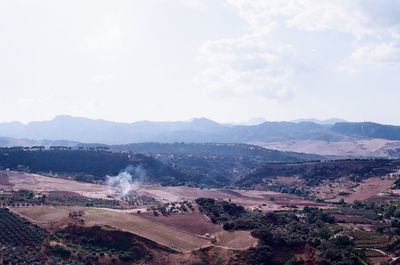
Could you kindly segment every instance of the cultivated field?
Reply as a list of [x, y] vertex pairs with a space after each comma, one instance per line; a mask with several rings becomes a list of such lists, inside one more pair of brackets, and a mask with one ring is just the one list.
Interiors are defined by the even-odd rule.
[[359, 185], [349, 191], [349, 194], [340, 195], [339, 193], [332, 201], [338, 201], [343, 198], [345, 202], [351, 203], [357, 200], [362, 201], [366, 200], [374, 196], [376, 196], [382, 193], [389, 191], [393, 185], [396, 179], [388, 177], [374, 177], [361, 181]]
[[229, 231], [222, 231], [216, 234], [216, 245], [228, 248], [237, 249], [247, 249], [252, 246], [256, 246], [256, 245], [258, 241], [253, 237], [251, 235], [249, 231], [237, 231], [233, 232]]
[[61, 191], [73, 191], [82, 195], [92, 198], [106, 198], [109, 191], [108, 187], [101, 185], [94, 184], [88, 183], [84, 183], [71, 180], [62, 179], [58, 178], [48, 177], [36, 174], [26, 173], [11, 171], [0, 171], [4, 174], [8, 177], [3, 177], [3, 183], [0, 183], [1, 188], [5, 189], [22, 190], [20, 189], [32, 190], [36, 192]]
[[140, 214], [140, 217], [145, 219], [165, 225], [176, 229], [182, 231], [192, 234], [196, 235], [203, 236], [207, 233], [212, 234], [222, 231], [222, 226], [220, 225], [213, 224], [207, 217], [196, 210], [195, 212], [190, 211], [184, 214], [172, 214], [168, 216], [164, 216], [162, 215], [156, 216], [151, 212]]
[[[253, 191], [214, 189], [202, 189], [183, 186], [175, 187], [164, 187], [156, 185], [142, 185], [139, 189], [135, 190], [136, 193], [152, 197], [161, 202], [174, 202], [186, 200], [193, 201], [197, 198], [202, 197], [217, 199], [231, 200], [233, 202], [249, 208], [253, 208], [260, 207], [264, 211], [286, 210], [291, 208], [291, 206], [296, 205], [300, 208], [304, 206], [316, 206], [323, 207], [324, 205], [302, 199], [301, 197], [275, 192], [251, 190]], [[2, 185], [1, 188], [17, 190], [23, 189], [46, 193], [50, 191], [71, 191], [90, 198], [100, 198], [107, 199], [110, 195], [114, 195], [114, 191], [107, 186], [103, 185], [79, 182], [66, 179], [62, 179], [27, 173], [14, 172], [6, 172], [7, 176], [3, 181], [11, 183], [10, 185]]]
[[265, 191], [249, 190], [251, 191], [237, 190], [211, 189], [204, 189], [192, 188], [183, 186], [175, 187], [147, 186], [142, 186], [139, 190], [139, 192], [145, 192], [160, 201], [165, 202], [170, 202], [186, 200], [192, 201], [200, 197], [229, 200], [235, 203], [248, 208], [262, 208], [263, 211], [271, 211], [291, 209], [291, 206], [295, 205], [300, 208], [306, 206], [316, 206], [323, 207], [325, 205], [305, 200], [300, 197], [288, 194], [269, 191]]
[[[221, 226], [213, 224], [205, 217], [199, 213], [166, 217], [151, 217], [146, 214], [129, 214], [114, 210], [79, 207], [61, 207], [35, 206], [33, 207], [14, 207], [11, 210], [43, 226], [54, 230], [67, 224], [73, 222], [68, 216], [70, 210], [78, 211], [80, 210], [84, 212], [83, 218], [86, 226], [101, 225], [109, 225], [144, 237], [163, 245], [179, 251], [186, 252], [213, 245], [236, 249], [244, 249], [256, 244], [257, 240], [251, 236], [249, 232], [242, 231], [230, 232], [222, 231]], [[210, 235], [207, 237], [203, 236], [206, 232]], [[217, 241], [210, 242], [215, 237]]]
[[141, 217], [140, 215], [134, 214], [119, 213], [115, 211], [111, 211], [104, 209], [98, 209], [82, 207], [58, 207], [36, 206], [34, 207], [18, 207], [12, 208], [12, 211], [17, 213], [44, 226], [51, 227], [56, 223], [60, 226], [67, 225], [69, 220], [68, 215], [70, 210], [84, 211], [85, 226], [102, 225], [109, 225], [144, 237], [171, 248], [181, 251], [189, 251], [211, 245], [208, 239], [193, 235], [173, 228]]
[[[163, 245], [182, 252], [188, 252], [210, 246], [218, 246], [228, 249], [245, 249], [257, 244], [257, 240], [251, 236], [249, 231], [225, 232], [220, 225], [213, 224], [207, 217], [200, 213], [195, 204], [195, 211], [188, 210], [185, 214], [177, 212], [172, 213], [168, 216], [154, 216], [153, 211], [147, 212], [149, 205], [132, 205], [132, 209], [112, 209], [76, 206], [47, 206], [11, 207], [13, 211], [53, 231], [70, 223], [77, 222], [70, 215], [71, 211], [83, 211], [82, 219], [85, 226], [102, 225], [107, 225], [142, 236]], [[228, 200], [234, 203], [239, 204], [251, 209], [257, 208], [266, 211], [285, 210], [310, 206], [326, 207], [326, 205], [308, 201], [296, 196], [282, 193], [253, 190], [249, 191], [239, 190], [213, 189], [201, 189], [182, 186], [176, 187], [163, 187], [155, 185], [143, 185], [134, 192], [138, 194], [150, 197], [161, 203], [169, 203], [187, 201], [193, 201], [200, 197]], [[21, 189], [32, 190], [37, 193], [48, 194], [54, 191], [58, 194], [62, 191], [71, 191], [90, 198], [101, 198], [106, 199], [110, 197], [118, 198], [109, 187], [102, 185], [78, 182], [66, 179], [53, 178], [35, 174], [12, 172], [5, 172], [2, 177], [4, 190], [17, 190]]]

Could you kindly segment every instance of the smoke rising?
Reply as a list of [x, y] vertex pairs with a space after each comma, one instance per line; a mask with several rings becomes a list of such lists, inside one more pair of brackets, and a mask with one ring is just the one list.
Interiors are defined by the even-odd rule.
[[146, 176], [146, 170], [139, 166], [135, 166], [129, 165], [125, 170], [121, 172], [116, 176], [106, 176], [106, 182], [110, 189], [115, 191], [120, 197], [125, 196], [131, 191], [139, 189], [144, 180]]

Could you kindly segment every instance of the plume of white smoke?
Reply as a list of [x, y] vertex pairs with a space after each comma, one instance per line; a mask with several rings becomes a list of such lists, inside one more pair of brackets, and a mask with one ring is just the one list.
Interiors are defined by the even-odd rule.
[[133, 167], [135, 166], [129, 165], [125, 170], [120, 172], [117, 176], [106, 176], [106, 182], [110, 189], [110, 190], [114, 191], [121, 197], [127, 195], [130, 191], [134, 191], [139, 189], [146, 176], [146, 170], [139, 166]]

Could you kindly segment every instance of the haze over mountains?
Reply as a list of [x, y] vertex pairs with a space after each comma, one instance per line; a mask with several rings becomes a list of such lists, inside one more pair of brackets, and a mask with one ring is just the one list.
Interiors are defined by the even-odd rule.
[[[317, 121], [302, 120], [291, 122], [266, 122], [256, 125], [226, 125], [204, 118], [198, 118], [190, 121], [162, 122], [141, 121], [132, 123], [122, 123], [109, 121], [67, 116], [58, 116], [52, 120], [32, 122], [25, 125], [18, 122], [0, 123], [0, 137], [23, 138], [39, 141], [43, 140], [56, 141], [64, 140], [85, 143], [122, 144], [145, 142], [219, 142], [242, 143], [268, 143], [273, 142], [314, 140], [332, 142], [343, 141], [351, 139], [368, 139], [377, 138], [387, 140], [400, 140], [400, 126], [385, 125], [369, 122], [344, 122], [340, 120]], [[2, 145], [8, 140], [3, 138]], [[68, 144], [68, 142], [57, 142], [61, 144]], [[15, 145], [19, 142], [14, 140]]]
[[267, 142], [287, 140], [322, 140], [333, 141], [350, 137], [363, 138], [377, 138], [391, 140], [400, 140], [400, 127], [369, 122], [351, 123], [336, 119], [321, 121], [313, 119], [307, 120], [298, 120], [291, 122], [265, 122], [255, 125], [226, 125], [204, 118], [197, 118], [190, 121], [164, 122], [141, 121], [130, 123], [123, 123], [62, 115], [56, 117], [52, 120], [32, 122], [25, 125], [18, 122], [0, 123], [0, 137], [23, 138], [35, 140], [46, 140], [55, 141], [64, 140], [87, 143], [122, 144], [153, 141], [158, 142], [253, 142]]

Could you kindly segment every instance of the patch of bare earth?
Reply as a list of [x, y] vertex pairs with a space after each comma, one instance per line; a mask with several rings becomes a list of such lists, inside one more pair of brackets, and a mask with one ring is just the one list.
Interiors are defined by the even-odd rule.
[[168, 216], [161, 216], [163, 215], [156, 216], [151, 212], [140, 214], [140, 217], [150, 220], [154, 222], [160, 223], [165, 225], [191, 234], [203, 236], [208, 233], [209, 234], [213, 234], [222, 230], [221, 225], [214, 224], [206, 217], [202, 214], [196, 210], [195, 212], [190, 211], [184, 214], [172, 214]]
[[[175, 187], [164, 187], [156, 185], [142, 185], [136, 192], [146, 196], [152, 197], [158, 201], [163, 202], [174, 202], [187, 200], [192, 201], [200, 197], [204, 197], [225, 200], [230, 200], [235, 203], [242, 205], [248, 208], [256, 208], [263, 204], [262, 209], [266, 211], [285, 210], [291, 209], [291, 206], [296, 205], [300, 208], [307, 205], [309, 206], [324, 207], [324, 205], [308, 201], [300, 197], [276, 192], [262, 191], [225, 190], [221, 189], [202, 189], [183, 186]], [[16, 190], [23, 189], [32, 190], [36, 192], [46, 193], [50, 191], [55, 192], [61, 192], [72, 191], [78, 194], [91, 198], [101, 198], [105, 199], [109, 198], [110, 192], [109, 188], [104, 185], [78, 182], [73, 180], [49, 177], [35, 174], [16, 172], [7, 172], [9, 182], [14, 186], [8, 188]]]
[[250, 231], [222, 231], [216, 234], [216, 241], [215, 245], [231, 249], [247, 249], [253, 246], [257, 245], [258, 240], [251, 235]]
[[37, 223], [49, 228], [53, 228], [56, 223], [60, 227], [68, 223], [68, 215], [71, 210], [78, 211], [83, 211], [84, 224], [87, 226], [102, 225], [107, 225], [121, 229], [121, 230], [133, 233], [149, 239], [163, 245], [179, 251], [189, 251], [211, 245], [210, 240], [181, 231], [157, 222], [143, 218], [139, 215], [135, 214], [130, 214], [102, 209], [79, 207], [47, 207], [36, 206], [32, 207], [16, 207], [11, 210]]
[[252, 143], [268, 149], [272, 149], [282, 151], [287, 151], [307, 153], [330, 156], [345, 157], [355, 157], [383, 156], [387, 156], [391, 149], [392, 150], [400, 147], [400, 141], [395, 141], [380, 139], [357, 139], [345, 138], [343, 139], [339, 139], [335, 141], [313, 140], [286, 141], [262, 143], [264, 142]]
[[358, 186], [353, 189], [349, 194], [341, 195], [336, 196], [332, 201], [338, 201], [342, 199], [346, 202], [351, 203], [357, 200], [364, 201], [372, 197], [383, 193], [388, 191], [393, 185], [396, 179], [389, 177], [374, 177], [361, 181]]
[[312, 191], [313, 195], [321, 199], [328, 200], [334, 200], [340, 195], [350, 194], [355, 191], [353, 190], [360, 184], [358, 183], [350, 180], [347, 178], [343, 177], [334, 181], [325, 181], [323, 182], [319, 185], [311, 188], [311, 193]]
[[69, 217], [68, 219], [69, 210], [65, 208], [61, 207], [43, 206], [35, 206], [31, 207], [14, 207], [10, 208], [11, 211], [25, 217], [30, 220], [46, 228], [51, 230], [55, 230], [69, 223]]
[[139, 189], [139, 191], [143, 191], [149, 194], [158, 200], [164, 202], [170, 202], [186, 200], [192, 201], [200, 197], [204, 197], [225, 200], [229, 200], [232, 202], [252, 209], [260, 207], [266, 211], [286, 210], [294, 208], [292, 206], [296, 205], [300, 208], [307, 206], [324, 207], [324, 204], [308, 201], [300, 197], [288, 194], [269, 191], [249, 190], [251, 191], [239, 190], [209, 189], [203, 189], [193, 188], [182, 186], [174, 187], [148, 186], [144, 186]]
[[107, 186], [95, 184], [78, 182], [73, 180], [64, 179], [44, 176], [36, 174], [26, 173], [20, 172], [10, 171], [7, 172], [9, 181], [13, 186], [12, 188], [15, 190], [25, 189], [28, 190], [32, 190], [36, 192], [59, 191], [72, 191], [80, 194], [87, 197], [96, 198], [106, 198], [109, 191]]

